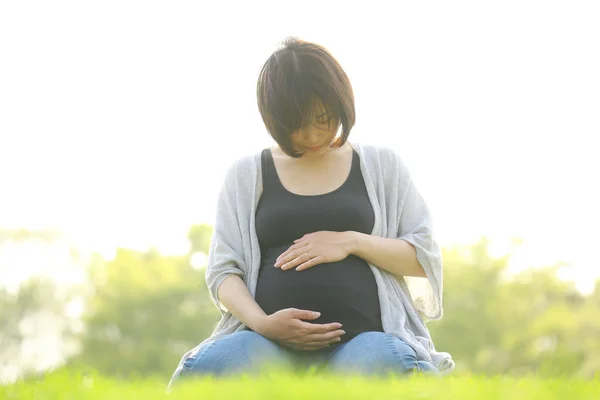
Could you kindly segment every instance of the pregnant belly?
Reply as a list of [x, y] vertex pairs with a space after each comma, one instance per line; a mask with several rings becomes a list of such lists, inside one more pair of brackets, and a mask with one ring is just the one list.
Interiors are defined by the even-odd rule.
[[285, 247], [264, 251], [255, 296], [256, 301], [268, 315], [285, 308], [295, 308], [321, 312], [321, 317], [311, 322], [318, 323], [340, 322], [347, 333], [344, 337], [345, 342], [361, 332], [372, 331], [381, 331], [381, 319], [377, 286], [372, 272], [365, 261], [355, 256], [350, 256], [339, 262], [323, 264], [298, 272], [292, 269], [285, 271], [274, 267], [275, 259], [289, 247]]

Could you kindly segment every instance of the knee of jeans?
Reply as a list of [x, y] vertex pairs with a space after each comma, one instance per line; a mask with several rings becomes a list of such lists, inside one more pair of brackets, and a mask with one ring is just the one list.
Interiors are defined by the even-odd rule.
[[417, 356], [415, 351], [412, 347], [407, 344], [402, 340], [400, 338], [394, 337], [393, 339], [395, 351], [399, 356], [406, 358], [415, 359], [413, 360], [417, 361]]
[[246, 330], [235, 333], [237, 337], [236, 343], [240, 343], [244, 346], [238, 346], [238, 355], [254, 366], [258, 367], [277, 368], [286, 369], [292, 367], [293, 364], [287, 351], [278, 343], [252, 331]]
[[225, 339], [223, 343], [229, 345], [237, 345], [249, 352], [253, 352], [274, 351], [278, 349], [278, 344], [253, 331], [247, 330], [243, 330], [234, 333], [223, 339]]
[[396, 357], [407, 361], [416, 366], [417, 360], [417, 355], [413, 348], [397, 337], [388, 333], [380, 332], [365, 332], [358, 335], [353, 339], [359, 346], [363, 346], [366, 348], [379, 348], [383, 350], [384, 348], [389, 350], [391, 348], [392, 352]]
[[184, 375], [188, 373], [194, 369], [198, 363], [201, 357], [209, 351], [217, 342], [213, 342], [206, 343], [206, 344], [198, 348], [186, 358], [183, 361], [180, 367], [180, 370], [175, 373], [177, 377]]
[[253, 331], [249, 330], [242, 330], [234, 333], [226, 337], [227, 339], [232, 340], [241, 340], [249, 342], [257, 342], [257, 343], [270, 341], [263, 336]]
[[384, 357], [390, 365], [398, 365], [399, 362], [407, 371], [420, 370], [417, 357], [415, 350], [401, 339], [394, 335], [382, 332], [366, 332], [357, 336], [355, 339], [359, 341], [359, 345], [366, 348], [379, 349], [386, 352], [388, 356]]
[[384, 342], [388, 340], [392, 335], [383, 332], [375, 331], [371, 331], [365, 332], [359, 334], [351, 340], [356, 343], [371, 343]]
[[399, 338], [395, 337], [393, 339], [394, 353], [408, 371], [417, 371], [421, 370], [421, 368], [415, 350]]
[[418, 361], [418, 367], [419, 372], [429, 375], [439, 376], [440, 374], [439, 370], [432, 363], [425, 361]]
[[197, 352], [186, 359], [183, 363], [182, 367], [182, 371], [185, 375], [193, 370], [196, 372], [207, 370], [219, 374], [222, 372], [247, 367], [269, 361], [278, 357], [279, 348], [275, 343], [260, 335], [252, 331], [242, 330], [231, 334], [209, 343], [199, 348]]

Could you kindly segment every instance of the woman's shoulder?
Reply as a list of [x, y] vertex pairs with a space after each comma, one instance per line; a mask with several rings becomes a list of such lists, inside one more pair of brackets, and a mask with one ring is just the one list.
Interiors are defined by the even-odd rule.
[[366, 164], [371, 167], [382, 168], [386, 169], [389, 168], [402, 168], [404, 165], [400, 153], [389, 146], [377, 144], [370, 144], [358, 142], [353, 142], [352, 145], [357, 151]]
[[377, 176], [381, 177], [384, 187], [396, 184], [399, 182], [406, 184], [412, 180], [410, 169], [403, 159], [402, 155], [396, 150], [388, 146], [383, 145], [365, 144], [361, 144], [351, 143], [359, 154], [367, 169]]
[[263, 150], [251, 153], [234, 158], [226, 165], [222, 186], [225, 190], [234, 192], [239, 195], [246, 192], [250, 195], [256, 186], [257, 178], [260, 173], [260, 158]]
[[246, 175], [255, 171], [259, 167], [260, 163], [260, 157], [263, 150], [258, 152], [254, 152], [240, 156], [239, 156], [229, 163], [227, 169], [227, 176]]

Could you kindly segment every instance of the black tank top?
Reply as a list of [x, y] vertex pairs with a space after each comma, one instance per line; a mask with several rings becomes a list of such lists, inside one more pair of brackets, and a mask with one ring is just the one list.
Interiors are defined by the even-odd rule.
[[291, 246], [295, 240], [308, 233], [320, 231], [356, 231], [369, 234], [373, 231], [374, 215], [361, 172], [359, 155], [353, 150], [351, 170], [346, 180], [337, 190], [321, 195], [300, 195], [292, 193], [285, 189], [278, 177], [270, 149], [265, 149], [262, 154], [263, 191], [257, 207], [255, 224], [262, 255], [255, 300], [268, 315], [284, 308], [294, 308], [318, 311], [322, 314], [314, 323], [340, 322], [347, 334], [342, 337], [342, 344], [360, 333], [370, 331], [383, 331], [377, 287], [374, 275], [365, 261], [353, 255], [339, 262], [323, 264], [298, 272], [293, 269], [286, 271], [273, 267], [277, 257]]

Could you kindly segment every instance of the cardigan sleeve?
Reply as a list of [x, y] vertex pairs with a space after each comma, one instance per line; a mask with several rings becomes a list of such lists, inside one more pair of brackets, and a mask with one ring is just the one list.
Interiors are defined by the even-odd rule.
[[436, 320], [441, 318], [443, 313], [442, 301], [443, 285], [443, 274], [441, 250], [435, 239], [431, 212], [425, 200], [418, 190], [404, 162], [396, 154], [396, 175], [395, 184], [398, 196], [397, 203], [389, 206], [398, 207], [398, 211], [392, 214], [397, 216], [397, 237], [413, 245], [416, 251], [417, 259], [425, 271], [426, 278], [414, 277], [404, 277], [411, 298], [416, 309], [425, 320]]
[[223, 281], [230, 275], [239, 275], [242, 279], [245, 277], [246, 267], [243, 256], [243, 243], [238, 216], [236, 189], [236, 166], [234, 163], [227, 172], [225, 179], [218, 196], [216, 217], [209, 248], [208, 263], [205, 274], [207, 286], [212, 300], [223, 315], [227, 311], [218, 298], [218, 290]]

